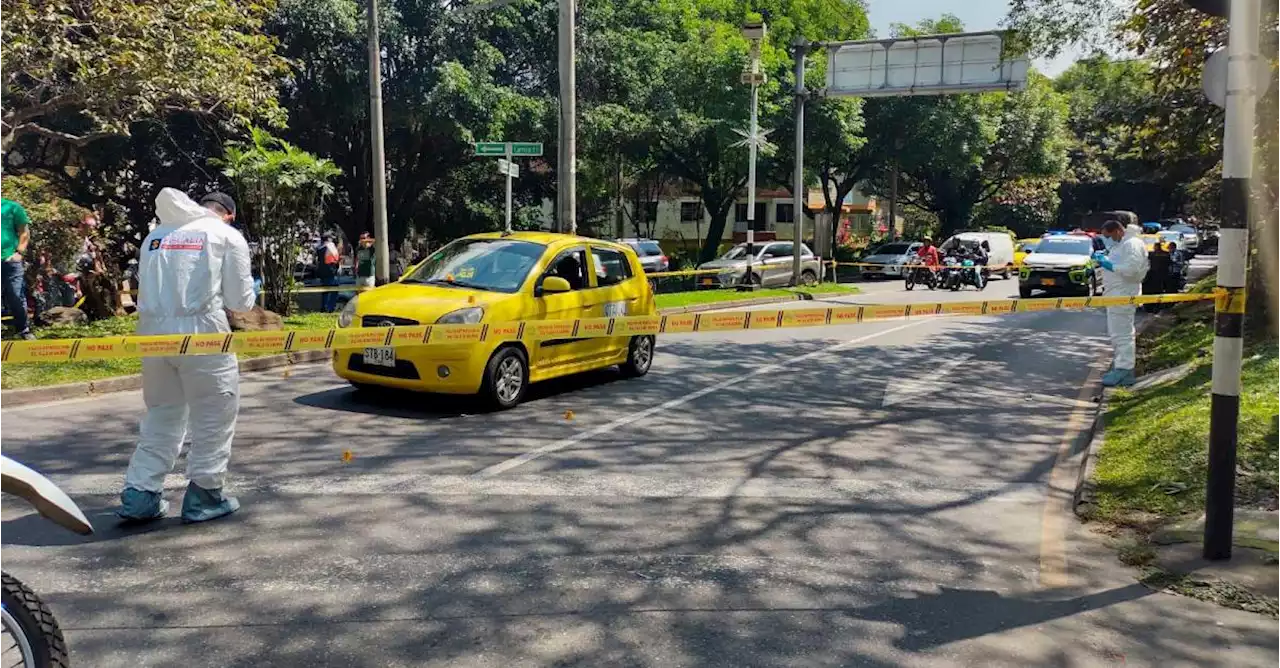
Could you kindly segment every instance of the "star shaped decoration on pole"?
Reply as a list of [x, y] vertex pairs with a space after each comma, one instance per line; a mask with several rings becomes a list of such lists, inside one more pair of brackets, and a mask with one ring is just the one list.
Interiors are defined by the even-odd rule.
[[757, 130], [756, 136], [752, 137], [750, 131], [746, 129], [733, 129], [735, 133], [743, 137], [741, 141], [735, 142], [732, 146], [739, 147], [748, 147], [755, 143], [758, 151], [767, 156], [773, 155], [777, 149], [776, 145], [768, 141], [767, 136], [773, 131], [761, 128]]

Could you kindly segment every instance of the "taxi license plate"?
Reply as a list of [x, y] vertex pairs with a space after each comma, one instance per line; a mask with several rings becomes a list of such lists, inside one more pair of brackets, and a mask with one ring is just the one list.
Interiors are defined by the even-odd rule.
[[395, 347], [364, 347], [363, 357], [366, 364], [387, 367], [395, 367], [396, 363]]
[[1056, 279], [1052, 278], [1042, 278], [1040, 284], [1050, 286], [1056, 285]]

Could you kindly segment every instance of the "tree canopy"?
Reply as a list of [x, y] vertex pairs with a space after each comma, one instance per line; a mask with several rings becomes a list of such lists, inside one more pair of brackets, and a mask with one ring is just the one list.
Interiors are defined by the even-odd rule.
[[3, 146], [7, 152], [20, 137], [33, 136], [80, 148], [103, 138], [128, 134], [133, 123], [153, 119], [175, 110], [202, 112], [240, 124], [257, 117], [279, 125], [285, 118], [275, 99], [276, 80], [285, 73], [285, 61], [276, 53], [274, 41], [260, 31], [264, 20], [273, 11], [273, 1], [249, 2], [241, 0], [98, 0], [94, 2], [59, 0], [38, 3], [4, 0], [1, 44], [4, 64]]

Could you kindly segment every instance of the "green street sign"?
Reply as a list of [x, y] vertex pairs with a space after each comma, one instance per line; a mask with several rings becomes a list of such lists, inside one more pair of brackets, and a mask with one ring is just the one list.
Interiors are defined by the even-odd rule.
[[475, 144], [476, 156], [508, 156], [508, 149], [511, 156], [543, 156], [543, 143], [525, 142], [479, 142]]
[[511, 145], [511, 154], [514, 156], [539, 156], [543, 155], [543, 144], [530, 142], [513, 142]]

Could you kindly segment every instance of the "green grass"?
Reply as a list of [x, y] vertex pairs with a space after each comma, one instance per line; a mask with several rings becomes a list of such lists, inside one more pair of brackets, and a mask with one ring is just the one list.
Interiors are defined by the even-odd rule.
[[[1210, 407], [1211, 359], [1196, 354], [1211, 344], [1212, 332], [1205, 336], [1199, 327], [1183, 322], [1164, 331], [1155, 342], [1159, 360], [1191, 362], [1194, 369], [1185, 378], [1135, 392], [1119, 391], [1114, 395], [1106, 420], [1106, 438], [1099, 455], [1096, 471], [1096, 517], [1123, 524], [1142, 517], [1142, 523], [1158, 522], [1203, 508]], [[1277, 426], [1280, 409], [1276, 388], [1280, 380], [1276, 339], [1253, 342], [1245, 352], [1238, 450], [1237, 505], [1274, 507], [1277, 493]]]
[[659, 309], [675, 308], [714, 303], [737, 301], [749, 299], [792, 296], [797, 292], [819, 295], [854, 294], [858, 292], [857, 287], [825, 283], [814, 286], [795, 289], [759, 289], [749, 293], [723, 289], [700, 290], [656, 295], [655, 300]]
[[[1140, 337], [1138, 348], [1139, 355], [1137, 371], [1140, 375], [1162, 370], [1211, 355], [1213, 336], [1214, 303], [1209, 301], [1177, 304], [1167, 311]], [[1212, 293], [1216, 287], [1216, 272], [1211, 272], [1186, 289], [1190, 293]]]
[[[44, 386], [88, 381], [141, 373], [141, 360], [133, 359], [90, 360], [71, 362], [49, 362], [7, 363], [0, 367], [0, 388], [7, 389]], [[35, 334], [42, 339], [89, 338], [128, 335], [134, 333], [137, 323], [136, 316], [123, 316], [93, 322], [83, 326], [52, 326], [36, 329]], [[323, 313], [300, 313], [284, 318], [285, 329], [322, 329], [334, 326], [336, 315]], [[261, 356], [269, 353], [250, 353], [241, 356], [246, 358]]]

